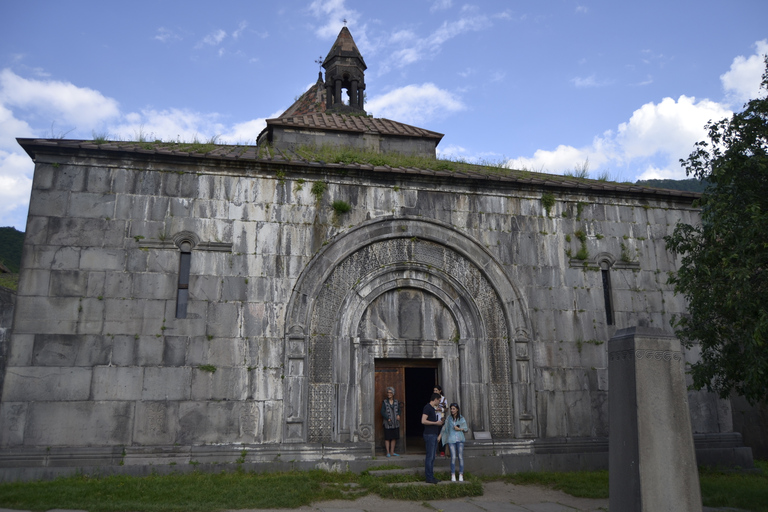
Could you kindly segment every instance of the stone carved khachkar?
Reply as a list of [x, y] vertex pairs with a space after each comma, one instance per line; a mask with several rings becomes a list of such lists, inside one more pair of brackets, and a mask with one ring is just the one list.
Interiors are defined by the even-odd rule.
[[683, 367], [683, 361], [679, 340], [659, 329], [637, 327], [619, 330], [609, 342], [610, 418], [609, 456], [610, 482], [610, 510], [635, 511], [700, 511], [702, 507]]

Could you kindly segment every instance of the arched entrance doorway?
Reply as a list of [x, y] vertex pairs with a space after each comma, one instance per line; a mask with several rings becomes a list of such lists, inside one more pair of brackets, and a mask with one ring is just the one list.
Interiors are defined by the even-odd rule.
[[[386, 396], [386, 388], [392, 386], [396, 391], [396, 397], [401, 405], [400, 439], [396, 445], [396, 452], [401, 454], [408, 453], [422, 452], [424, 447], [422, 434], [424, 429], [420, 422], [423, 407], [428, 402], [434, 387], [439, 381], [438, 367], [440, 362], [436, 360], [422, 359], [397, 359], [384, 358], [375, 360], [375, 397]], [[380, 405], [377, 405], [375, 411], [375, 445], [377, 453], [383, 451], [384, 430], [380, 413]]]
[[535, 435], [534, 409], [531, 390], [530, 341], [524, 307], [518, 292], [494, 257], [474, 240], [438, 222], [407, 218], [373, 220], [344, 235], [313, 258], [294, 289], [286, 319], [285, 442], [374, 442], [376, 410], [383, 398], [375, 392], [376, 360], [435, 361], [446, 395], [460, 402], [473, 431], [490, 431], [495, 438], [531, 437]]

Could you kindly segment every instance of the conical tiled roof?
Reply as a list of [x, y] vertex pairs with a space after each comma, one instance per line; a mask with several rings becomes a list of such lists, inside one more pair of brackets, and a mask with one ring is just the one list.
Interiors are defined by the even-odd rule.
[[357, 58], [361, 61], [363, 69], [367, 69], [363, 58], [356, 45], [348, 28], [345, 25], [340, 32], [334, 44], [323, 62], [323, 67], [326, 67], [334, 57], [348, 57]]
[[308, 114], [324, 113], [326, 110], [326, 92], [322, 77], [321, 72], [317, 82], [313, 85], [303, 94], [284, 112], [278, 118], [283, 118], [303, 115]]

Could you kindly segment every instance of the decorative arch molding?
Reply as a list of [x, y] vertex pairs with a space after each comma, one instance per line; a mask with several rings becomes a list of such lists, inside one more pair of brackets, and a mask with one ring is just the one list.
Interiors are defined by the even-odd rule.
[[[298, 280], [289, 303], [286, 318], [286, 371], [284, 403], [285, 422], [284, 441], [291, 442], [373, 441], [373, 366], [376, 357], [424, 357], [443, 361], [443, 375], [459, 383], [452, 393], [476, 403], [473, 430], [490, 430], [495, 438], [535, 437], [535, 428], [530, 358], [530, 330], [522, 297], [495, 257], [475, 240], [442, 223], [418, 218], [389, 217], [368, 222], [347, 233], [326, 247], [312, 259]], [[379, 296], [396, 288], [413, 288], [433, 296], [449, 311], [458, 329], [459, 340], [361, 340], [357, 336], [358, 325], [367, 307]]]

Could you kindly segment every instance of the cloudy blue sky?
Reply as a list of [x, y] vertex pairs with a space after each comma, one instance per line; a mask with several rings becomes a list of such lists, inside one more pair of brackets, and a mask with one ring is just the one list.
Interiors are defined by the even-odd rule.
[[606, 175], [625, 182], [645, 178], [685, 178], [678, 162], [704, 135], [704, 123], [726, 117], [758, 93], [763, 55], [768, 53], [768, 3], [764, 0], [696, 0], [627, 2], [580, 0], [497, 1], [421, 0], [370, 2], [343, 0], [224, 1], [218, 2], [139, 0], [128, 2], [0, 0], [0, 225], [24, 230], [34, 164], [15, 142], [16, 137], [92, 138], [95, 133], [126, 140], [142, 134], [151, 138], [191, 140], [217, 136], [225, 143], [253, 144], [266, 119], [277, 115], [318, 78], [316, 60], [327, 53], [345, 20], [366, 61], [367, 112], [446, 134], [438, 148], [441, 155], [479, 161], [508, 161], [510, 166], [560, 174], [588, 162], [592, 176]]

